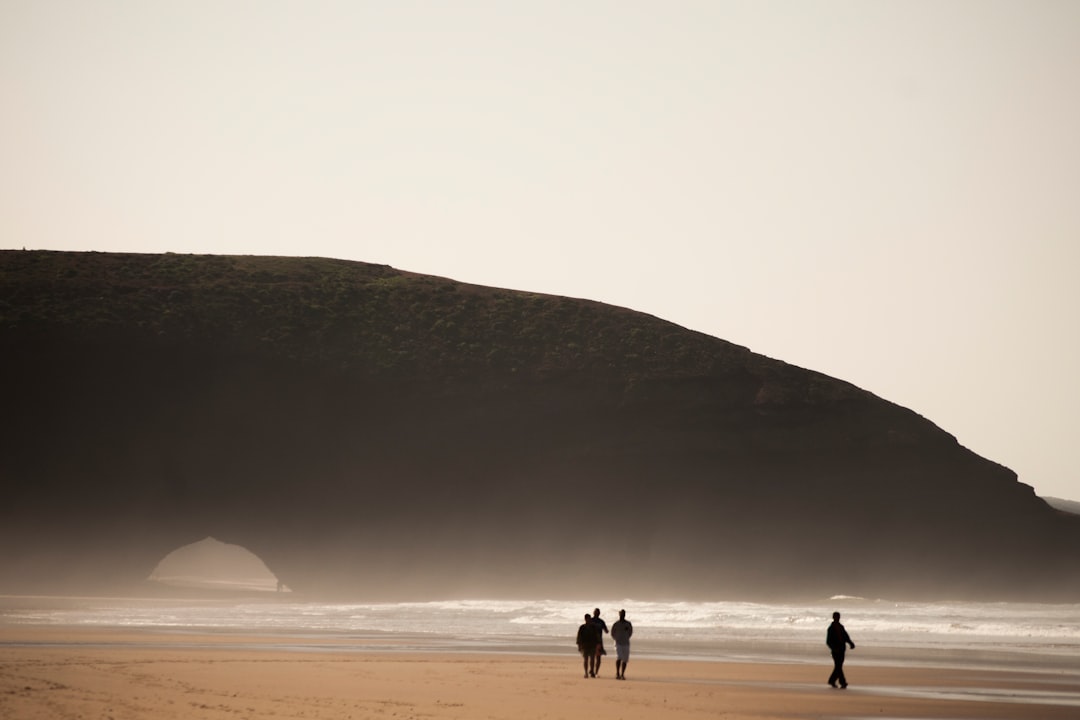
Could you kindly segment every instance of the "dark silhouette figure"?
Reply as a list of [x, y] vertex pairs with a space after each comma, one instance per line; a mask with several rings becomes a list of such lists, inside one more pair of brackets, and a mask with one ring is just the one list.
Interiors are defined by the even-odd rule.
[[598, 647], [600, 640], [600, 631], [586, 612], [584, 616], [584, 623], [578, 628], [576, 643], [583, 658], [584, 678], [595, 677], [598, 666]]
[[834, 668], [828, 682], [831, 687], [837, 687], [837, 681], [842, 689], [848, 686], [843, 670], [843, 666], [847, 645], [853, 650], [855, 647], [843, 625], [839, 622], [840, 618], [840, 612], [833, 612], [833, 621], [827, 630], [826, 643], [831, 651], [834, 664]]
[[609, 632], [606, 622], [600, 617], [600, 608], [595, 608], [592, 621], [596, 628], [598, 640], [596, 655], [596, 672], [599, 673], [601, 664], [602, 656], [607, 654], [603, 644], [603, 634]]
[[610, 633], [615, 642], [616, 658], [617, 679], [625, 680], [625, 673], [630, 651], [630, 639], [633, 633], [633, 627], [631, 623], [625, 619], [626, 611], [620, 609], [619, 614], [620, 619], [613, 624]]

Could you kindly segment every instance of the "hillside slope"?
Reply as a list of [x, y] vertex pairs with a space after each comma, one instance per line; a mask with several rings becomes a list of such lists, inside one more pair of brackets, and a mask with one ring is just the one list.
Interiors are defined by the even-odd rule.
[[1080, 521], [1050, 508], [1007, 469], [971, 453], [925, 418], [839, 380], [786, 364], [641, 313], [587, 301], [468, 285], [369, 264], [324, 259], [0, 251], [0, 352], [5, 387], [0, 470], [6, 496], [0, 518], [0, 590], [91, 588], [143, 579], [167, 552], [209, 535], [248, 548], [294, 591], [380, 598], [477, 595], [687, 597], [820, 595], [1079, 598]]

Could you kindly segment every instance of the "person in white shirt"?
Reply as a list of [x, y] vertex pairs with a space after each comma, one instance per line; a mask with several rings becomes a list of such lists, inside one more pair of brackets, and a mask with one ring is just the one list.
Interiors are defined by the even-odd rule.
[[620, 619], [613, 624], [610, 632], [615, 642], [617, 679], [625, 680], [625, 673], [630, 651], [630, 639], [633, 633], [633, 627], [631, 623], [625, 619], [626, 611], [620, 609], [619, 614]]

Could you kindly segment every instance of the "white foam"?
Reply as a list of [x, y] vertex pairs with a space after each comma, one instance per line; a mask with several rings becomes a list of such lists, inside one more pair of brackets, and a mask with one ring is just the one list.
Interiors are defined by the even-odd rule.
[[1017, 646], [1044, 645], [1080, 649], [1080, 605], [1052, 605], [996, 603], [897, 603], [880, 600], [835, 598], [813, 605], [725, 602], [577, 601], [549, 600], [516, 601], [480, 599], [406, 603], [330, 603], [298, 602], [276, 595], [265, 600], [239, 602], [162, 600], [88, 599], [40, 608], [0, 609], [0, 622], [24, 624], [231, 630], [241, 632], [285, 631], [342, 633], [375, 632], [432, 633], [475, 638], [513, 636], [560, 638], [572, 637], [583, 615], [598, 606], [610, 625], [624, 607], [636, 629], [636, 636], [663, 640], [696, 640], [718, 642], [754, 639], [821, 644], [833, 610], [841, 609], [844, 623], [857, 642], [889, 644], [910, 642], [963, 645], [989, 642]]

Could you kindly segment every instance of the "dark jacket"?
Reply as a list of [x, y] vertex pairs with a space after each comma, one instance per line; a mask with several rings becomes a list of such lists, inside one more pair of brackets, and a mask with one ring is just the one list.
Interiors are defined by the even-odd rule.
[[583, 624], [578, 628], [576, 643], [579, 648], [595, 648], [600, 642], [600, 632], [596, 625], [591, 621]]
[[851, 640], [843, 625], [838, 621], [833, 621], [827, 630], [826, 643], [829, 648], [835, 653], [844, 653], [848, 644], [854, 649], [854, 644]]

